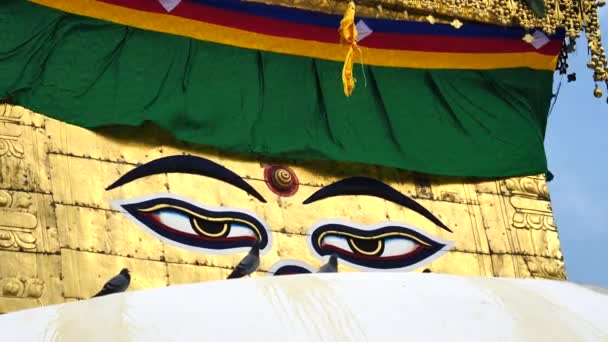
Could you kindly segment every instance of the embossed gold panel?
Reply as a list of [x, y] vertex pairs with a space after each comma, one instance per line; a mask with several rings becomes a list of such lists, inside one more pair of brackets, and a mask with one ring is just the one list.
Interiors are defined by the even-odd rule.
[[[95, 132], [65, 124], [19, 107], [0, 106], [0, 312], [87, 298], [97, 292], [106, 280], [125, 266], [132, 271], [131, 291], [194, 282], [224, 279], [246, 252], [206, 253], [190, 250], [160, 239], [126, 216], [112, 202], [155, 195], [176, 196], [209, 208], [235, 208], [256, 216], [265, 226], [272, 245], [262, 256], [260, 268], [253, 276], [266, 276], [278, 262], [290, 259], [318, 268], [325, 261], [313, 251], [311, 229], [325, 220], [342, 220], [362, 228], [390, 222], [416, 228], [419, 232], [454, 244], [444, 255], [420, 264], [413, 272], [428, 268], [434, 272], [450, 274], [565, 279], [562, 255], [544, 178], [537, 176], [495, 181], [472, 182], [465, 179], [425, 176], [387, 168], [349, 163], [275, 160], [228, 154], [176, 142], [167, 134], [153, 127], [107, 129]], [[244, 191], [210, 177], [179, 173], [162, 173], [141, 178], [111, 190], [104, 190], [119, 178], [138, 166], [160, 158], [177, 155], [190, 155], [205, 158], [234, 172], [267, 200], [264, 204]], [[354, 176], [362, 176], [381, 181], [421, 205], [453, 231], [449, 232], [415, 211], [378, 197], [355, 195], [333, 197], [307, 204], [303, 203], [309, 196], [335, 182]], [[299, 187], [292, 196], [284, 197], [271, 190], [264, 178], [264, 168], [271, 164], [287, 165], [298, 178]], [[352, 265], [340, 262], [340, 271], [349, 272], [362, 270]]]

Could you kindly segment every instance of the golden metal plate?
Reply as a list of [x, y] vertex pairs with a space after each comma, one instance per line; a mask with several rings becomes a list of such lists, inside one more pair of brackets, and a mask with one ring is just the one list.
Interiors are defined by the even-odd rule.
[[[62, 123], [19, 107], [2, 106], [0, 120], [0, 246], [0, 313], [90, 297], [100, 289], [104, 282], [127, 266], [133, 277], [130, 290], [153, 288], [194, 282], [224, 279], [245, 254], [213, 255], [191, 251], [165, 243], [142, 229], [110, 204], [111, 200], [132, 198], [158, 193], [177, 195], [208, 206], [224, 206], [253, 212], [267, 223], [273, 243], [272, 249], [263, 256], [259, 271], [252, 276], [265, 276], [277, 261], [293, 258], [317, 268], [323, 262], [314, 256], [308, 245], [310, 227], [320, 220], [338, 218], [361, 224], [375, 224], [387, 221], [402, 222], [414, 226], [435, 237], [456, 242], [451, 251], [414, 271], [430, 268], [433, 272], [477, 276], [497, 276], [566, 279], [562, 255], [544, 178], [536, 176], [475, 183], [463, 179], [414, 175], [408, 172], [373, 166], [347, 163], [300, 161], [272, 161], [289, 166], [299, 179], [299, 189], [292, 197], [281, 197], [273, 193], [264, 181], [263, 171], [269, 160], [224, 153], [176, 142], [169, 136], [153, 127], [124, 128], [95, 132]], [[268, 200], [262, 204], [242, 191], [207, 177], [182, 174], [162, 174], [143, 178], [107, 192], [105, 188], [134, 167], [155, 159], [176, 154], [190, 154], [210, 159], [230, 169], [242, 177]], [[304, 200], [321, 187], [349, 176], [365, 176], [381, 180], [420, 203], [452, 229], [453, 234], [441, 229], [417, 213], [381, 199], [367, 196], [343, 196], [303, 205]], [[354, 268], [341, 264], [341, 272], [354, 272]]]

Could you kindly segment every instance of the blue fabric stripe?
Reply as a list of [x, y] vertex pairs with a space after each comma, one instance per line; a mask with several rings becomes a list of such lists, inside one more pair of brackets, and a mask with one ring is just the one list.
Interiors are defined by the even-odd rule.
[[[365, 23], [375, 32], [408, 34], [425, 35], [434, 35], [489, 38], [508, 38], [521, 39], [528, 31], [521, 28], [465, 23], [459, 30], [448, 24], [431, 24], [423, 22], [417, 22], [357, 17], [357, 19], [364, 19]], [[251, 2], [246, 2], [239, 0], [185, 0], [201, 5], [280, 20], [310, 25], [338, 28], [342, 16], [328, 14], [317, 12]], [[559, 32], [555, 35], [548, 36], [551, 39], [563, 38], [563, 32]]]

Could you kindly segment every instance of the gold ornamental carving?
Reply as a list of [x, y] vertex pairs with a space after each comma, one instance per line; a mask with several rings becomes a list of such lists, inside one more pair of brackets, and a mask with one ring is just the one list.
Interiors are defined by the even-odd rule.
[[549, 200], [549, 194], [547, 184], [542, 176], [528, 176], [524, 177], [512, 178], [505, 180], [504, 184], [507, 190], [513, 195], [527, 197]]
[[[554, 34], [558, 30], [563, 30], [572, 43], [584, 32], [588, 43], [587, 47], [590, 57], [587, 67], [593, 72], [593, 79], [596, 84], [593, 93], [598, 99], [604, 95], [599, 85], [603, 82], [608, 89], [608, 62], [601, 38], [598, 14], [598, 9], [605, 6], [605, 0], [544, 0], [544, 16], [535, 14], [525, 0], [445, 0], [441, 1], [429, 0], [360, 0], [355, 2], [357, 6], [357, 17], [362, 17], [420, 21], [449, 24], [458, 29], [464, 24], [457, 19], [503, 26], [519, 26], [529, 30], [538, 28], [549, 34]], [[350, 0], [246, 0], [253, 2], [258, 2], [342, 15]], [[573, 52], [574, 45], [570, 45], [568, 53]]]
[[44, 291], [44, 287], [45, 285], [43, 280], [36, 278], [23, 278], [10, 277], [6, 278], [0, 278], [0, 294], [2, 297], [13, 298], [24, 298], [37, 299], [41, 297]]
[[1, 104], [0, 102], [0, 122], [6, 122], [13, 123], [17, 124], [20, 123], [21, 117], [23, 116], [23, 112], [18, 110], [12, 110], [16, 107], [6, 104]]
[[517, 212], [513, 215], [512, 222], [513, 227], [518, 228], [544, 229], [556, 231], [556, 226], [553, 217], [546, 215], [535, 213]]
[[0, 190], [0, 249], [11, 249], [36, 250], [36, 239], [33, 234], [34, 230], [38, 224], [38, 220], [35, 211], [31, 211], [32, 203], [32, 198], [30, 194], [19, 192], [11, 192], [4, 190]]
[[509, 200], [515, 211], [511, 218], [511, 225], [516, 228], [541, 229], [556, 231], [556, 227], [549, 200], [549, 194], [547, 184], [542, 176], [531, 176], [527, 177], [512, 178], [504, 181], [504, 186], [507, 192], [511, 194]]
[[538, 278], [558, 280], [563, 280], [567, 279], [566, 273], [563, 266], [562, 262], [547, 263], [549, 262], [541, 263], [527, 258], [525, 260], [527, 265], [530, 272], [533, 277]]
[[22, 133], [21, 127], [17, 124], [19, 124], [22, 113], [18, 111], [12, 111], [10, 106], [0, 104], [0, 157], [5, 156], [22, 159], [24, 155], [24, 147], [18, 140]]

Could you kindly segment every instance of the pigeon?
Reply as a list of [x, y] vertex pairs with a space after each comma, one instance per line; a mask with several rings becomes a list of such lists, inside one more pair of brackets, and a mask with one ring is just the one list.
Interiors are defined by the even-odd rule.
[[235, 268], [231, 274], [226, 278], [228, 279], [241, 278], [245, 276], [250, 276], [250, 274], [257, 270], [260, 264], [259, 251], [259, 243], [256, 239], [250, 251], [239, 263]]
[[335, 253], [330, 256], [329, 262], [324, 265], [320, 267], [317, 273], [337, 273], [338, 271], [338, 257]]
[[105, 283], [102, 289], [95, 295], [92, 297], [97, 297], [126, 291], [130, 284], [130, 276], [128, 268], [123, 268], [119, 274], [111, 279]]

